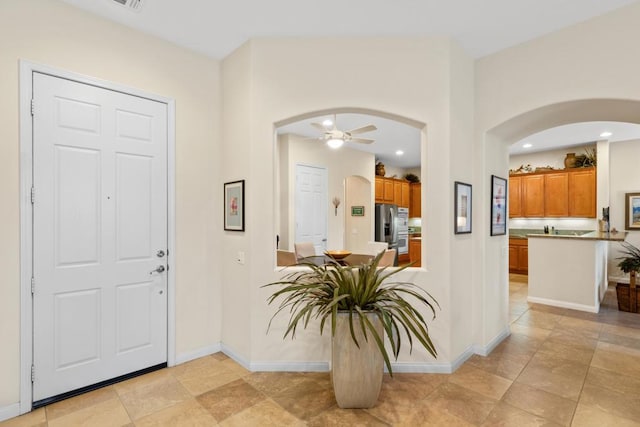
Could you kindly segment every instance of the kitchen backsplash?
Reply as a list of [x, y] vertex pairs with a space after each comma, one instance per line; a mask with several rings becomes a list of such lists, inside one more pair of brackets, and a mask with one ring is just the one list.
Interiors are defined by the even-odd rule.
[[575, 218], [542, 218], [528, 219], [516, 218], [514, 219], [509, 219], [508, 226], [511, 229], [543, 229], [545, 226], [552, 227], [559, 230], [594, 230], [598, 229], [598, 224], [597, 219]]

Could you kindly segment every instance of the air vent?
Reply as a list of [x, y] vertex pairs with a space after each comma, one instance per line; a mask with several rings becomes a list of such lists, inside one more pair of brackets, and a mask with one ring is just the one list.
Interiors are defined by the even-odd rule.
[[136, 11], [140, 11], [142, 7], [143, 1], [144, 0], [110, 0], [131, 10]]

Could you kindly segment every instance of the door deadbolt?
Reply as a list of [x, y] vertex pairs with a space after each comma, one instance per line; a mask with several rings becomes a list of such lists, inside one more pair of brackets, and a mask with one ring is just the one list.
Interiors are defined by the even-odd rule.
[[161, 258], [165, 256], [165, 252], [163, 250], [159, 250], [157, 253], [157, 257], [160, 258]]

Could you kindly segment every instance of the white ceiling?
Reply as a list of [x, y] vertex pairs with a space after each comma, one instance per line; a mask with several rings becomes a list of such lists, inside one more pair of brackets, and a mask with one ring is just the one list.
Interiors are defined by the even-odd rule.
[[635, 0], [390, 0], [231, 0], [142, 0], [140, 11], [133, 11], [112, 0], [63, 0], [65, 2], [125, 25], [215, 58], [221, 59], [250, 38], [265, 36], [451, 36], [473, 57], [480, 57], [523, 42], [629, 4]]
[[[223, 58], [250, 38], [284, 36], [451, 36], [473, 57], [477, 58], [608, 12], [637, 0], [415, 0], [263, 0], [143, 0], [138, 12], [122, 6], [113, 0], [60, 0], [95, 14], [217, 59]], [[379, 130], [363, 136], [375, 138], [376, 142], [370, 146], [353, 147], [375, 152], [383, 163], [400, 167], [413, 167], [419, 164], [420, 132], [413, 127], [376, 117], [352, 114], [338, 116], [338, 127], [345, 131], [373, 122]], [[542, 132], [526, 139], [534, 145], [529, 152], [581, 144], [597, 140], [604, 126], [615, 133], [609, 140], [640, 139], [640, 125], [594, 123], [571, 125]], [[316, 137], [309, 120], [280, 130]], [[520, 142], [510, 149], [511, 154], [523, 153]], [[405, 150], [404, 156], [398, 157], [394, 154], [397, 149]]]
[[[529, 136], [511, 145], [509, 152], [512, 155], [517, 155], [540, 151], [583, 145], [586, 143], [593, 142], [600, 140], [606, 140], [613, 142], [640, 139], [640, 125], [620, 122], [595, 121], [593, 122], [587, 122], [571, 124], [548, 129]], [[611, 132], [612, 136], [604, 137], [599, 135], [606, 131]], [[531, 144], [530, 148], [524, 148], [523, 144]]]
[[[371, 124], [376, 126], [377, 130], [354, 136], [375, 139], [372, 144], [364, 144], [352, 142], [348, 142], [342, 147], [355, 149], [372, 153], [376, 155], [376, 159], [387, 165], [406, 169], [420, 166], [420, 130], [402, 123], [380, 117], [361, 114], [346, 113], [335, 115], [338, 130], [347, 131]], [[321, 137], [323, 133], [311, 126], [312, 122], [321, 123], [326, 119], [333, 120], [333, 115], [325, 115], [297, 122], [277, 129], [278, 134], [292, 133], [309, 138]], [[310, 140], [309, 144], [325, 144], [321, 140]], [[397, 150], [401, 150], [405, 153], [399, 156], [395, 154]]]

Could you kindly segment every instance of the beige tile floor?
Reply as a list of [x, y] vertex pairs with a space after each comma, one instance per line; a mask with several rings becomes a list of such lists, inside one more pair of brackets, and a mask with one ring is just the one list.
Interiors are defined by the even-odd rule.
[[250, 373], [221, 353], [130, 380], [47, 406], [29, 414], [0, 423], [0, 427], [19, 426], [298, 426], [575, 426], [640, 426], [640, 314], [618, 312], [614, 288], [610, 288], [601, 311], [598, 315], [526, 303], [526, 276], [511, 275], [510, 308], [512, 334], [487, 357], [473, 356], [453, 375], [423, 374], [397, 374], [392, 378], [385, 376], [379, 403], [373, 408], [366, 410], [341, 410], [336, 407], [327, 373]]

